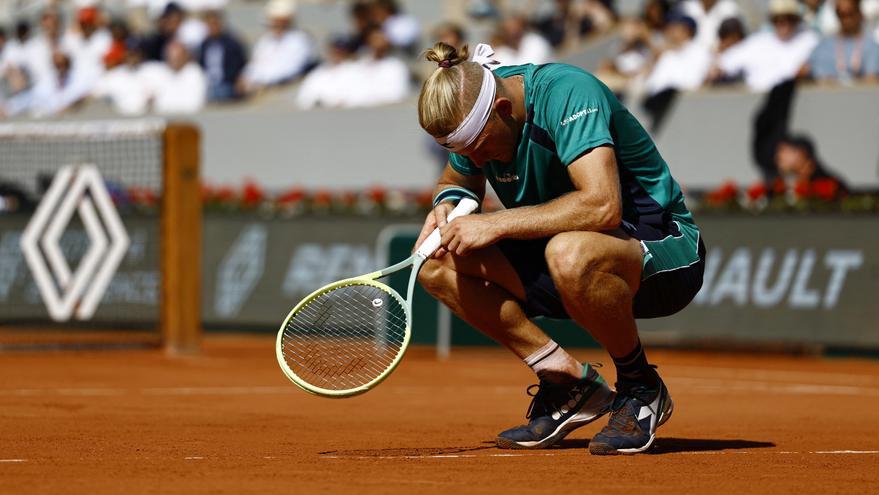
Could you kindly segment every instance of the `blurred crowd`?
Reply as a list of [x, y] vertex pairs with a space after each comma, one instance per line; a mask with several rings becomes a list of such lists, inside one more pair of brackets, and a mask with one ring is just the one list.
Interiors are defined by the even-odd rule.
[[[765, 92], [790, 79], [806, 77], [825, 83], [879, 82], [879, 0], [770, 0], [766, 22], [750, 29], [738, 0], [644, 0], [641, 16], [618, 16], [613, 0], [564, 0], [530, 1], [522, 12], [503, 8], [506, 2], [474, 0], [467, 3], [467, 22], [425, 25], [393, 0], [354, 0], [346, 2], [349, 29], [318, 41], [298, 20], [296, 0], [261, 1], [264, 30], [252, 43], [246, 43], [225, 15], [227, 0], [127, 0], [123, 10], [111, 9], [99, 0], [75, 0], [71, 2], [49, 1], [36, 17], [23, 17], [0, 30], [0, 116], [52, 116], [78, 108], [92, 100], [104, 100], [123, 115], [193, 113], [210, 103], [239, 101], [276, 87], [295, 84], [295, 102], [300, 108], [373, 106], [401, 101], [412, 95], [425, 74], [416, 61], [421, 48], [440, 40], [457, 46], [482, 41], [468, 38], [467, 27], [491, 25], [489, 38], [502, 64], [549, 63], [597, 36], [615, 32], [618, 42], [595, 73], [624, 99], [643, 103], [657, 128], [675, 92], [740, 82], [755, 91]], [[147, 21], [135, 22], [134, 11], [146, 11]]]

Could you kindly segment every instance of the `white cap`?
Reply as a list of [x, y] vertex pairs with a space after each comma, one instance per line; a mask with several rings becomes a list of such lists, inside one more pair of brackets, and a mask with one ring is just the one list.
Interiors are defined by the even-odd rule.
[[770, 0], [769, 5], [769, 15], [771, 16], [792, 15], [801, 16], [802, 11], [799, 2], [796, 0]]
[[295, 0], [269, 0], [265, 8], [265, 16], [270, 19], [277, 18], [290, 18], [296, 13], [297, 7]]

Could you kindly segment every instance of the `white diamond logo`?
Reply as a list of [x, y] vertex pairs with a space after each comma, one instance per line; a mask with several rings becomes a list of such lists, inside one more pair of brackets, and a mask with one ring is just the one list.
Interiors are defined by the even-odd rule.
[[[87, 320], [92, 317], [129, 245], [129, 239], [96, 165], [66, 165], [59, 170], [21, 237], [21, 248], [51, 318], [57, 321], [66, 321], [72, 318]], [[78, 213], [84, 226], [90, 243], [87, 251], [73, 273], [61, 249], [60, 240], [74, 213]]]

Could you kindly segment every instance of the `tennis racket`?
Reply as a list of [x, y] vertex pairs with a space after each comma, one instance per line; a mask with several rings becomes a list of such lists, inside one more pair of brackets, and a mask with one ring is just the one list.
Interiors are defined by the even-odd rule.
[[[276, 356], [282, 371], [292, 382], [307, 392], [325, 397], [342, 398], [364, 393], [377, 385], [393, 371], [400, 361], [410, 341], [411, 331], [413, 291], [421, 265], [440, 247], [441, 242], [439, 229], [435, 229], [409, 258], [382, 270], [329, 284], [311, 293], [292, 309], [281, 326], [277, 337]], [[410, 267], [412, 268], [405, 300], [393, 288], [377, 280]], [[464, 197], [449, 215], [448, 220], [473, 212], [479, 206], [476, 201]]]

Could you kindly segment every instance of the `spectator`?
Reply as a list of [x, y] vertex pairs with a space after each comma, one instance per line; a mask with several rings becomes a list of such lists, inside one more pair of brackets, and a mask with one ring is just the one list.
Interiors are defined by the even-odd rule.
[[799, 6], [796, 0], [770, 0], [769, 13], [773, 29], [752, 34], [742, 42], [725, 51], [718, 59], [718, 71], [712, 75], [712, 79], [743, 74], [746, 83], [752, 91], [766, 91], [783, 82], [797, 77], [800, 73], [818, 41], [817, 35], [809, 30], [800, 30], [800, 19]]
[[666, 35], [667, 47], [660, 56], [650, 73], [646, 83], [648, 94], [652, 96], [658, 93], [669, 89], [680, 90], [694, 90], [699, 88], [703, 83], [708, 71], [710, 63], [710, 54], [708, 48], [696, 40], [696, 33], [697, 25], [693, 18], [677, 14], [670, 17], [665, 30]]
[[207, 95], [207, 80], [204, 73], [198, 64], [191, 61], [188, 51], [182, 42], [175, 40], [167, 44], [165, 57], [167, 64], [152, 63], [146, 76], [148, 85], [153, 96], [153, 108], [156, 113], [169, 114], [196, 113], [204, 107]]
[[296, 6], [293, 0], [270, 0], [266, 7], [265, 13], [269, 23], [268, 32], [260, 37], [253, 50], [252, 57], [243, 74], [244, 90], [248, 92], [288, 82], [305, 73], [314, 63], [316, 57], [312, 40], [306, 33], [293, 27]]
[[414, 54], [419, 48], [421, 33], [421, 28], [416, 18], [401, 11], [395, 0], [374, 0], [372, 4], [372, 16], [374, 24], [381, 26], [386, 38], [394, 48], [402, 50], [407, 53]]
[[89, 79], [91, 75], [84, 77], [74, 69], [71, 56], [57, 49], [51, 56], [52, 69], [50, 78], [40, 80], [32, 90], [28, 108], [34, 117], [47, 117], [57, 115], [78, 104], [89, 94], [91, 88]]
[[30, 39], [31, 29], [30, 23], [24, 20], [20, 20], [16, 24], [14, 36], [6, 41], [3, 48], [2, 55], [0, 55], [0, 72], [5, 72], [5, 70], [11, 66], [21, 69], [25, 67], [27, 63], [27, 51]]
[[101, 14], [98, 8], [92, 6], [79, 9], [77, 13], [76, 29], [70, 30], [64, 38], [62, 45], [64, 51], [72, 57], [73, 64], [83, 83], [92, 88], [104, 73], [105, 69], [103, 58], [110, 49], [113, 41], [109, 31], [104, 28]]
[[349, 107], [364, 107], [395, 103], [403, 100], [411, 93], [411, 75], [405, 63], [391, 53], [393, 48], [382, 29], [375, 28], [367, 34], [366, 41], [369, 52], [357, 62], [356, 73], [353, 77], [358, 83], [350, 89], [348, 97], [344, 100], [343, 105]]
[[355, 60], [354, 43], [349, 36], [339, 36], [331, 40], [328, 52], [329, 59], [307, 74], [297, 94], [296, 102], [300, 108], [309, 109], [316, 107], [324, 107], [329, 108], [343, 106], [353, 90], [360, 85], [358, 65]]
[[26, 50], [25, 65], [35, 85], [46, 83], [46, 87], [54, 85], [57, 81], [53, 59], [54, 52], [62, 49], [63, 35], [62, 29], [63, 21], [58, 10], [54, 8], [47, 8], [42, 12], [40, 20], [41, 32], [27, 43]]
[[[115, 111], [123, 115], [141, 115], [147, 112], [152, 95], [148, 77], [144, 69], [142, 49], [136, 41], [130, 41], [129, 45], [125, 50], [125, 62], [107, 71], [95, 87], [92, 94], [95, 98], [108, 100], [111, 104]], [[158, 65], [158, 61], [152, 63]]]
[[223, 101], [236, 99], [242, 96], [238, 89], [236, 84], [246, 64], [246, 55], [244, 47], [237, 37], [226, 28], [222, 11], [213, 10], [205, 13], [205, 19], [208, 30], [208, 34], [199, 51], [199, 63], [203, 68], [208, 78], [208, 99], [214, 101]]
[[184, 20], [184, 12], [180, 6], [176, 2], [171, 2], [166, 5], [157, 21], [157, 28], [155, 32], [145, 38], [143, 48], [145, 60], [150, 61], [162, 61], [166, 51], [166, 46], [176, 37], [181, 25]]
[[739, 18], [728, 18], [721, 23], [718, 29], [718, 43], [716, 53], [720, 54], [725, 52], [745, 39], [747, 34], [744, 26], [742, 22]]
[[864, 79], [874, 81], [879, 80], [879, 45], [865, 30], [860, 4], [857, 0], [836, 0], [836, 14], [839, 20], [840, 29], [838, 34], [823, 37], [811, 55], [809, 63], [812, 76], [817, 80], [826, 82], [831, 81], [846, 83]]
[[683, 14], [694, 19], [697, 25], [697, 42], [709, 50], [716, 49], [718, 40], [717, 35], [720, 24], [726, 19], [740, 17], [740, 10], [736, 0], [684, 0], [680, 5], [680, 9]]
[[[805, 6], [804, 22], [811, 28], [820, 34], [828, 35], [837, 34], [840, 29], [840, 21], [836, 14], [836, 0], [801, 0]], [[866, 25], [874, 25], [879, 18], [879, 0], [860, 0], [859, 6]]]
[[527, 63], [540, 64], [547, 63], [553, 59], [552, 46], [540, 35], [530, 30], [525, 16], [520, 14], [514, 14], [502, 21], [496, 36], [497, 42], [494, 46], [495, 52], [494, 58], [504, 65], [518, 65]]
[[117, 19], [111, 22], [109, 28], [111, 39], [111, 43], [109, 48], [103, 57], [103, 61], [104, 65], [108, 70], [123, 64], [126, 62], [127, 58], [129, 44], [132, 43], [132, 37], [129, 28], [125, 21]]
[[197, 13], [203, 10], [203, 5], [207, 4], [202, 0], [191, 0], [183, 4], [183, 20], [176, 34], [176, 39], [182, 42], [190, 53], [198, 53], [203, 42], [208, 34], [208, 28], [204, 22]]
[[649, 75], [646, 82], [647, 98], [644, 102], [644, 108], [652, 116], [652, 132], [658, 132], [678, 92], [698, 89], [703, 83], [710, 67], [711, 60], [709, 49], [695, 38], [697, 26], [694, 19], [680, 14], [673, 14], [669, 19], [666, 26], [665, 35], [667, 48], [663, 51]]
[[812, 140], [805, 135], [788, 135], [780, 140], [776, 148], [775, 159], [779, 176], [796, 188], [806, 188], [807, 190], [824, 182], [823, 188], [829, 187], [830, 191], [826, 195], [831, 196], [835, 199], [847, 195], [849, 190], [844, 180], [827, 169], [819, 158]]

